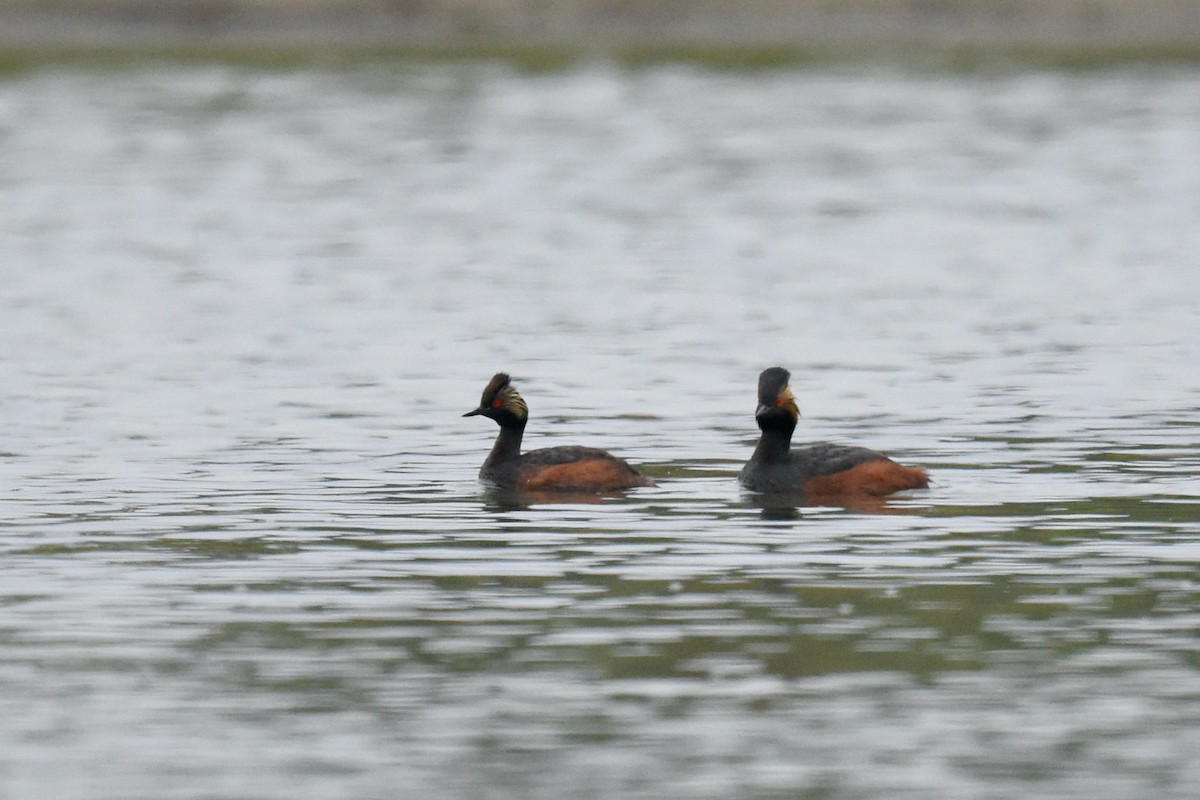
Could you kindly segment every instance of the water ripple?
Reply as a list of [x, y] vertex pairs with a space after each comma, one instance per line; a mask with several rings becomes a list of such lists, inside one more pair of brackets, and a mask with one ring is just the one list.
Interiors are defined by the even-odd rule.
[[[562, 797], [913, 797], [1188, 797], [1196, 785], [1200, 492], [1198, 488], [1200, 311], [1193, 288], [1200, 173], [1188, 143], [1200, 120], [1193, 70], [986, 75], [587, 69], [533, 77], [483, 65], [266, 72], [221, 67], [37, 72], [0, 81], [2, 286], [0, 545], [6, 572], [0, 592], [0, 794], [18, 797]], [[862, 443], [931, 469], [933, 487], [865, 511], [744, 495], [734, 477], [754, 444], [754, 376], [773, 362], [791, 367], [802, 413], [798, 438]], [[483, 489], [474, 479], [495, 432], [459, 419], [496, 369], [513, 371], [532, 408], [527, 445], [604, 445], [643, 468], [658, 484], [617, 498], [516, 497]]]

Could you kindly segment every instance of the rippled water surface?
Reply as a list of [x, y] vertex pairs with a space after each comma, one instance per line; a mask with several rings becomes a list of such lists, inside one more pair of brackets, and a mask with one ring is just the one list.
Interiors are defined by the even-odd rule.
[[[0, 81], [0, 798], [1193, 798], [1200, 787], [1200, 157], [1200, 74], [1193, 70], [969, 75], [810, 71], [747, 73], [593, 67], [537, 76], [481, 65], [268, 72], [208, 67], [38, 71]], [[935, 483], [874, 513], [764, 502], [739, 490], [734, 476], [754, 445], [755, 376], [773, 363], [790, 367], [803, 415], [797, 438], [865, 444], [929, 469]], [[532, 410], [526, 443], [607, 446], [653, 475], [658, 485], [601, 502], [521, 502], [485, 493], [474, 477], [496, 431], [490, 420], [464, 418], [493, 371], [510, 370]]]

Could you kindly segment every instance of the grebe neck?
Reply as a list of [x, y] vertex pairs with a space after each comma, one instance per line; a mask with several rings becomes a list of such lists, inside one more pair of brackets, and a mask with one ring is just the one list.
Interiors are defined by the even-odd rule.
[[768, 428], [762, 430], [760, 440], [750, 461], [759, 462], [777, 462], [786, 460], [789, 452], [792, 433], [792, 429], [785, 429]]
[[490, 453], [483, 466], [485, 472], [496, 465], [515, 460], [519, 457], [523, 438], [524, 426], [506, 426], [502, 425], [498, 436]]

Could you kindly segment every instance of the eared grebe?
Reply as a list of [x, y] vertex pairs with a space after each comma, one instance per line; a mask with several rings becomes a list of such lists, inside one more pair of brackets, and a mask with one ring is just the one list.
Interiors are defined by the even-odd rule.
[[521, 454], [520, 449], [528, 415], [527, 404], [511, 384], [509, 374], [497, 373], [483, 391], [480, 406], [463, 416], [483, 415], [495, 420], [501, 428], [493, 448], [479, 472], [480, 479], [501, 488], [525, 490], [535, 492], [605, 492], [652, 485], [652, 481], [639, 473], [624, 461], [601, 449], [572, 446], [560, 446], [534, 450]]
[[901, 490], [928, 486], [928, 476], [922, 468], [902, 466], [878, 452], [865, 448], [824, 443], [792, 449], [789, 444], [799, 416], [794, 396], [788, 385], [791, 373], [780, 367], [773, 367], [762, 372], [759, 379], [756, 421], [762, 432], [760, 441], [750, 460], [740, 472], [739, 479], [744, 486], [755, 491], [775, 493], [799, 493], [808, 502], [860, 497], [879, 498]]

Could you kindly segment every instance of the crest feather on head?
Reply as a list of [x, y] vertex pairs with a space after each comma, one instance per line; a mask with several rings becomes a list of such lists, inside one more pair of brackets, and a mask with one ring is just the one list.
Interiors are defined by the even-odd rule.
[[505, 388], [509, 386], [511, 382], [510, 376], [506, 373], [501, 372], [494, 375], [484, 390], [481, 399], [481, 405], [486, 407], [491, 405], [491, 401]]
[[758, 399], [760, 405], [769, 406], [775, 406], [776, 398], [789, 386], [790, 376], [789, 371], [781, 367], [774, 367], [764, 370], [760, 375], [758, 389]]

